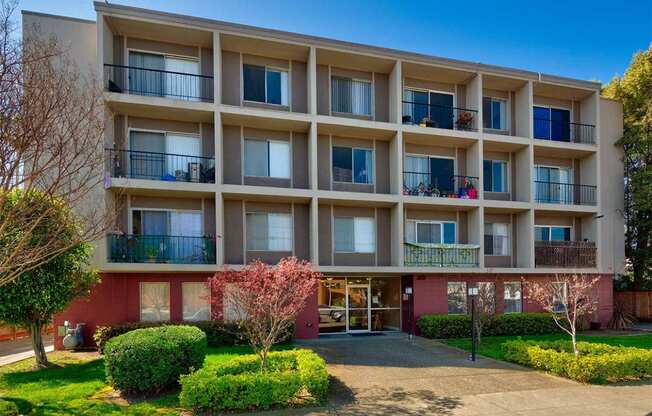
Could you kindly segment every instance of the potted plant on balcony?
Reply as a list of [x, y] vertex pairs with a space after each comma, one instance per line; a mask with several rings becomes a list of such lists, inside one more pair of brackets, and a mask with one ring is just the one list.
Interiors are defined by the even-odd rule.
[[473, 121], [473, 113], [466, 111], [464, 111], [459, 113], [456, 123], [458, 131], [459, 130], [471, 130]]
[[156, 247], [152, 246], [149, 246], [145, 248], [145, 254], [149, 263], [156, 263], [159, 251]]

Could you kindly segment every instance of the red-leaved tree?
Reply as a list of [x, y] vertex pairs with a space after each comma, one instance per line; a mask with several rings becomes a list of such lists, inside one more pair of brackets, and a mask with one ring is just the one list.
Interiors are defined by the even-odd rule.
[[213, 318], [236, 322], [244, 335], [261, 361], [261, 371], [266, 370], [267, 356], [272, 346], [283, 338], [292, 327], [298, 314], [306, 306], [306, 301], [317, 289], [321, 275], [313, 270], [311, 263], [297, 260], [294, 256], [282, 259], [277, 265], [268, 265], [258, 260], [253, 261], [240, 270], [225, 269], [209, 279], [208, 284], [212, 294], [211, 298]]
[[594, 292], [594, 287], [599, 280], [599, 276], [583, 276], [576, 274], [565, 274], [563, 275], [555, 275], [554, 279], [541, 282], [528, 282], [528, 290], [530, 298], [541, 305], [543, 309], [551, 313], [557, 325], [572, 338], [572, 344], [575, 355], [579, 354], [576, 343], [576, 336], [578, 324], [582, 323], [582, 318], [591, 315], [597, 310], [598, 300]]

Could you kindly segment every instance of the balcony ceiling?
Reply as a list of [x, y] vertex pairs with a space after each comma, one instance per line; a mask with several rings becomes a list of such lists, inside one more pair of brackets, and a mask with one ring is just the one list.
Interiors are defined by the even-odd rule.
[[126, 102], [114, 102], [107, 104], [113, 113], [145, 118], [160, 119], [191, 122], [203, 122], [214, 123], [214, 113], [210, 111], [202, 111], [190, 109], [171, 106], [167, 107]]
[[212, 48], [212, 32], [171, 25], [167, 25], [139, 20], [137, 20], [107, 16], [106, 21], [114, 34], [125, 36], [179, 44]]
[[394, 60], [382, 58], [374, 56], [357, 53], [351, 53], [343, 51], [319, 48], [317, 51], [317, 65], [331, 65], [339, 68], [362, 71], [369, 72], [376, 72], [388, 74], [392, 72], [395, 64]]
[[273, 58], [288, 60], [294, 60], [303, 62], [307, 62], [309, 54], [309, 47], [305, 46], [288, 43], [283, 43], [260, 38], [240, 36], [228, 34], [221, 34], [220, 39], [221, 46], [223, 50]]
[[408, 132], [404, 131], [403, 134], [403, 139], [404, 143], [409, 143], [421, 145], [451, 147], [468, 148], [477, 143], [476, 139], [460, 137], [453, 137], [444, 135]]
[[318, 134], [323, 135], [331, 135], [352, 138], [369, 139], [390, 140], [396, 136], [396, 131], [392, 129], [385, 129], [369, 127], [363, 127], [355, 124], [357, 120], [351, 120], [351, 124], [339, 124], [347, 121], [347, 119], [338, 118], [338, 120], [332, 123], [320, 121], [318, 124]]
[[579, 144], [554, 142], [543, 140], [534, 140], [534, 157], [548, 157], [568, 159], [581, 159], [595, 154], [597, 147], [590, 145], [583, 145]]
[[567, 100], [581, 101], [595, 93], [595, 90], [584, 89], [554, 84], [534, 82], [533, 91], [533, 95], [537, 96], [560, 99]]
[[494, 139], [491, 137], [485, 136], [483, 140], [483, 147], [484, 151], [501, 152], [516, 152], [527, 148], [529, 144], [530, 140], [526, 139], [518, 142], [513, 140], [515, 139], [510, 136], [505, 136], [504, 135], [505, 139]]
[[238, 125], [263, 129], [281, 131], [291, 131], [304, 133], [308, 132], [310, 123], [303, 119], [297, 119], [285, 118], [282, 114], [277, 116], [263, 116], [264, 112], [261, 115], [261, 110], [252, 110], [249, 114], [240, 112], [239, 108], [235, 109], [232, 113], [229, 113], [230, 108], [225, 107], [221, 115], [223, 124]]
[[483, 88], [488, 89], [498, 90], [505, 91], [516, 91], [525, 86], [527, 82], [526, 80], [510, 78], [503, 77], [485, 74], [483, 74]]
[[403, 62], [402, 67], [402, 76], [405, 78], [412, 78], [438, 82], [456, 84], [465, 84], [471, 80], [475, 76], [474, 72], [460, 70], [430, 65], [420, 64], [408, 62]]

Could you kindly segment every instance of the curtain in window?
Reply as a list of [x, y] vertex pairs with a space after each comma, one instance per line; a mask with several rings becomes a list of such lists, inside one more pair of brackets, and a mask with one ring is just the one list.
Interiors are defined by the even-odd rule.
[[507, 192], [506, 185], [507, 163], [498, 161], [492, 161], [492, 188], [493, 192]]
[[452, 244], [456, 243], [456, 224], [454, 223], [444, 223], [443, 226], [443, 243], [448, 244]]
[[166, 321], [170, 320], [170, 292], [169, 283], [141, 283], [140, 292], [140, 317], [141, 321], [148, 321], [152, 322], [161, 321]]
[[506, 122], [505, 117], [506, 119], [505, 108], [505, 102], [498, 100], [492, 100], [492, 128], [499, 130], [506, 130]]
[[267, 250], [268, 232], [267, 215], [263, 213], [246, 213], [246, 228], [247, 250]]
[[404, 90], [403, 97], [404, 102], [403, 105], [403, 116], [409, 116], [409, 123], [414, 124], [418, 124], [425, 118], [429, 117], [428, 97], [428, 93], [423, 91], [416, 91], [407, 89], [409, 90]]
[[288, 105], [288, 73], [284, 71], [266, 69], [267, 86], [266, 95], [267, 95], [266, 102], [269, 103], [283, 105]]
[[199, 321], [211, 319], [210, 310], [209, 291], [204, 283], [200, 282], [184, 282], [182, 285], [182, 299], [183, 321]]
[[129, 170], [131, 178], [154, 179], [161, 179], [165, 170], [165, 156], [162, 154], [166, 152], [166, 145], [165, 134], [158, 133], [135, 131], [130, 132], [130, 150], [134, 152], [129, 153]]
[[533, 111], [534, 124], [533, 126], [534, 134], [534, 138], [539, 139], [543, 139], [550, 140], [551, 136], [550, 117], [550, 108], [540, 107], [534, 106]]
[[509, 238], [508, 240], [509, 233], [508, 228], [508, 224], [500, 223], [494, 223], [492, 232], [493, 238], [493, 255], [501, 255], [505, 256], [509, 255]]
[[416, 223], [417, 231], [417, 243], [441, 243], [441, 224], [435, 223]]
[[561, 141], [570, 142], [570, 111], [561, 109], [550, 109], [551, 125], [551, 139], [557, 141]]
[[191, 172], [199, 172], [199, 160], [191, 157], [185, 157], [180, 155], [197, 157], [201, 155], [201, 141], [199, 137], [168, 134], [166, 137], [166, 153], [169, 153], [166, 157], [166, 173], [179, 179], [186, 180], [200, 178], [190, 178]]
[[201, 259], [203, 255], [203, 248], [200, 240], [194, 238], [182, 238], [184, 237], [201, 237], [203, 229], [203, 217], [201, 212], [183, 212], [171, 211], [169, 214], [169, 234], [172, 236], [180, 236], [181, 238], [172, 238], [167, 243], [167, 249], [170, 255], [174, 258], [184, 262], [193, 262], [194, 260]]
[[288, 142], [273, 142], [268, 142], [269, 149], [269, 176], [277, 178], [290, 178], [290, 148]]
[[333, 77], [331, 81], [331, 91], [332, 111], [335, 112], [347, 113], [359, 115], [371, 115], [371, 83], [367, 81], [361, 81], [344, 78]]
[[167, 213], [164, 211], [148, 211], [141, 211], [142, 231], [143, 235], [159, 236], [163, 236], [168, 235], [167, 217]]
[[535, 226], [535, 241], [549, 241], [550, 239], [550, 231], [549, 227], [541, 227], [537, 226], [536, 228]]
[[375, 233], [374, 218], [362, 218], [356, 217], [354, 220], [354, 230], [355, 252], [360, 253], [371, 253], [375, 252]]
[[453, 98], [453, 94], [449, 94], [430, 92], [429, 96], [430, 98], [430, 120], [434, 123], [434, 127], [449, 129], [453, 128], [454, 117]]
[[335, 252], [355, 252], [354, 235], [354, 218], [335, 218], [334, 221], [335, 243]]
[[292, 218], [290, 214], [271, 213], [267, 215], [268, 225], [268, 250], [275, 251], [292, 251]]
[[164, 96], [165, 87], [164, 72], [160, 72], [165, 70], [165, 59], [163, 55], [134, 52], [129, 52], [129, 59], [129, 91], [134, 94], [153, 96]]
[[264, 67], [249, 65], [243, 65], [243, 86], [244, 100], [260, 102], [265, 102], [266, 95], [265, 88], [265, 79], [266, 75]]
[[422, 183], [427, 187], [430, 181], [429, 166], [429, 157], [411, 156], [406, 156], [405, 161], [404, 183], [410, 188], [417, 188]]
[[352, 113], [358, 115], [371, 115], [371, 83], [369, 82], [353, 80], [351, 83], [352, 87]]
[[268, 155], [267, 153], [268, 149], [267, 142], [263, 140], [245, 139], [245, 176], [268, 176]]
[[504, 313], [520, 313], [522, 310], [521, 298], [522, 296], [522, 288], [520, 282], [504, 282]]
[[199, 63], [196, 61], [184, 59], [165, 57], [165, 70], [173, 73], [165, 73], [164, 80], [165, 96], [172, 98], [181, 98], [193, 100], [199, 100], [200, 94], [200, 86], [198, 74], [199, 74]]
[[354, 149], [353, 155], [354, 157], [354, 183], [373, 184], [373, 152], [370, 150], [358, 149]]

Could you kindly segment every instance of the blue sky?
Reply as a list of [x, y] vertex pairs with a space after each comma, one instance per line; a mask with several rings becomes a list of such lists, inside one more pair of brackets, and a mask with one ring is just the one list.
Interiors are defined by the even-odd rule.
[[[218, 1], [186, 0], [145, 0], [109, 1], [115, 3], [259, 26], [458, 59], [517, 68], [576, 78], [608, 82], [614, 75], [623, 73], [635, 51], [647, 48], [652, 40], [652, 0], [575, 0], [538, 2], [525, 0], [503, 1], [410, 1], [296, 0], [222, 0]], [[92, 0], [20, 0], [20, 8], [29, 10], [95, 20]]]

